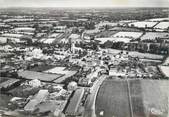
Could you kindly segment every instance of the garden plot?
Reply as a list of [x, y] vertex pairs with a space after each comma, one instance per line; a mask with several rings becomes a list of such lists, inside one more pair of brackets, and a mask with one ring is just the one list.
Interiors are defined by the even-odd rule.
[[140, 28], [151, 28], [157, 24], [159, 22], [152, 22], [143, 21], [139, 22], [134, 22], [127, 25], [132, 26]]
[[159, 29], [165, 29], [169, 28], [169, 22], [160, 22], [159, 24], [154, 27], [154, 28]]
[[143, 34], [142, 32], [119, 32], [115, 34], [111, 37], [115, 37], [126, 38], [137, 39], [141, 37]]

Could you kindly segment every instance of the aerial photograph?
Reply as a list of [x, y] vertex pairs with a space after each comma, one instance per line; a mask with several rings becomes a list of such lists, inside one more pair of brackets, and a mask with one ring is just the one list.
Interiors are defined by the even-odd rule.
[[169, 117], [169, 0], [0, 0], [0, 117]]

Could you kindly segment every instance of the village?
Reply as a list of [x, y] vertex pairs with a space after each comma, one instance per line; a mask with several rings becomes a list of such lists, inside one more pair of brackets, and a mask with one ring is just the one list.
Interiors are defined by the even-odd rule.
[[[133, 19], [127, 19], [128, 16], [122, 18], [117, 16], [113, 21], [110, 12], [100, 11], [81, 11], [74, 13], [76, 11], [60, 11], [60, 14], [54, 15], [41, 14], [38, 11], [33, 14], [25, 14], [19, 13], [15, 15], [3, 10], [0, 13], [0, 88], [1, 92], [0, 97], [0, 116], [7, 116], [20, 117], [27, 115], [33, 117], [90, 117], [96, 116], [100, 117], [104, 116], [104, 112], [100, 102], [105, 94], [110, 96], [110, 91], [115, 89], [119, 81], [127, 81], [131, 85], [134, 80], [144, 85], [144, 81], [165, 81], [164, 86], [168, 89], [169, 67], [169, 20], [167, 11], [161, 9], [153, 12], [157, 13], [154, 17], [152, 14], [148, 17], [133, 17]], [[159, 113], [165, 117], [166, 108], [163, 108], [164, 112], [153, 111], [152, 114]], [[112, 82], [114, 88], [110, 89], [106, 86], [109, 86], [108, 82]], [[128, 14], [133, 15], [131, 10]], [[158, 12], [163, 12], [157, 16]], [[121, 115], [120, 117], [125, 117], [125, 115]], [[130, 95], [130, 87], [128, 91]], [[107, 108], [103, 103], [103, 107]], [[103, 91], [107, 88], [107, 91]], [[144, 12], [147, 13], [146, 9]]]

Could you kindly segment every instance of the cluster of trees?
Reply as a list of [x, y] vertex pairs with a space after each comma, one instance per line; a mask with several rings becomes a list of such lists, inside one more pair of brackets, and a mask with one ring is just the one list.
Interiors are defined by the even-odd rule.
[[142, 53], [147, 52], [157, 54], [162, 54], [167, 55], [169, 52], [169, 47], [166, 45], [161, 44], [157, 43], [128, 43], [128, 44], [121, 42], [114, 42], [108, 41], [103, 44], [99, 46], [102, 48], [107, 48], [118, 49], [131, 51], [135, 51], [144, 52]]

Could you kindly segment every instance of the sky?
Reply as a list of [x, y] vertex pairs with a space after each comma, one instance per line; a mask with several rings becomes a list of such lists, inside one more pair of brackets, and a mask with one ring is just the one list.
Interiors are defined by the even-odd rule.
[[5, 7], [169, 7], [169, 0], [0, 0], [0, 8]]

